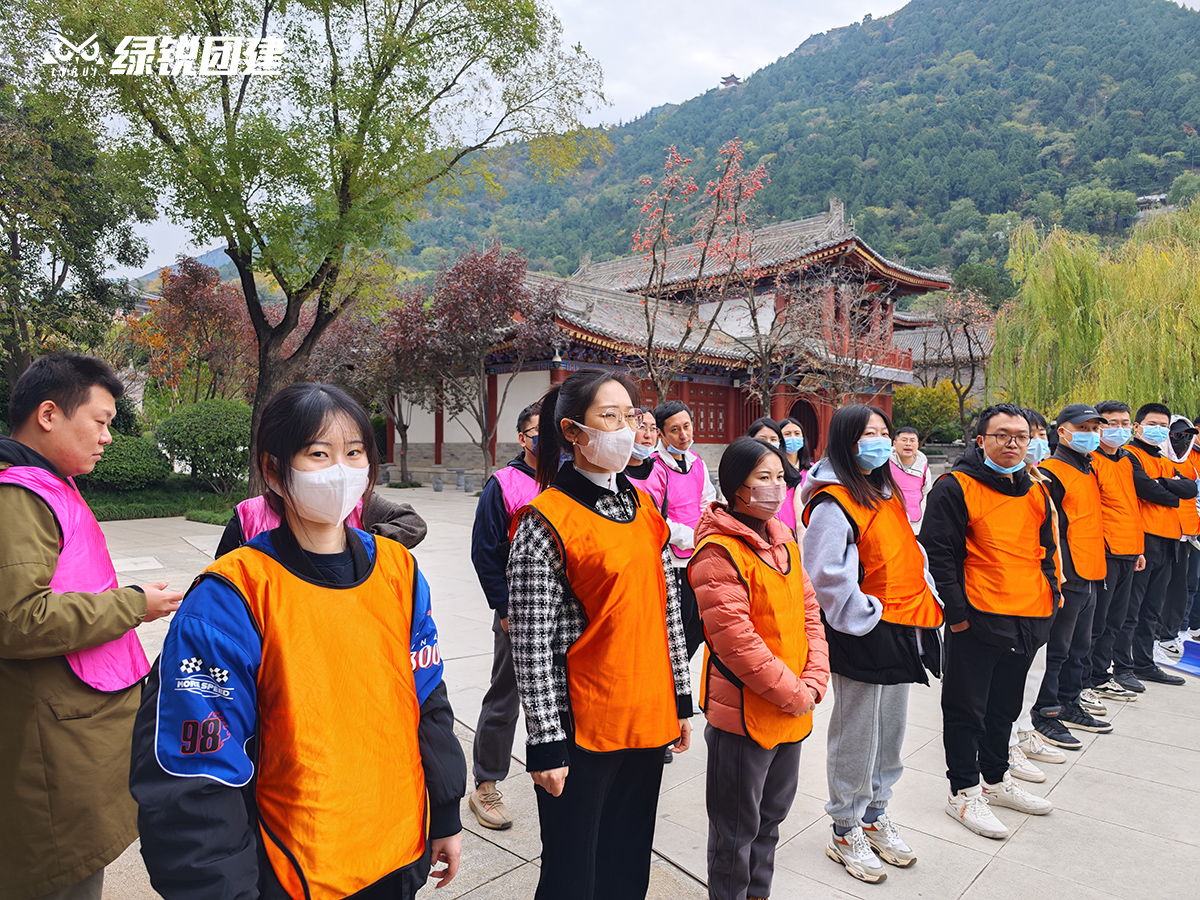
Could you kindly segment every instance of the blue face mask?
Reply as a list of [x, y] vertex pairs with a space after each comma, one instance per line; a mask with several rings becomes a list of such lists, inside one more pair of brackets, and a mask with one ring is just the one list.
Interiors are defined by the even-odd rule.
[[1088, 454], [1098, 449], [1100, 444], [1101, 436], [1099, 432], [1075, 432], [1071, 434], [1070, 444], [1071, 448], [1079, 453]]
[[859, 465], [866, 470], [873, 471], [887, 462], [890, 458], [892, 451], [892, 444], [889, 438], [885, 437], [862, 438], [858, 443], [858, 449], [855, 458]]
[[632, 458], [640, 462], [644, 461], [654, 452], [654, 447], [635, 443], [631, 452]]
[[1026, 457], [1026, 461], [1037, 464], [1049, 457], [1049, 444], [1047, 439], [1041, 438], [1033, 438], [1030, 442]]
[[804, 440], [803, 436], [790, 436], [785, 438], [785, 447], [788, 454], [797, 454], [804, 446]]
[[538, 447], [538, 437], [539, 436], [535, 435], [530, 438], [530, 447], [529, 451], [533, 456], [537, 457]]
[[1131, 430], [1126, 428], [1113, 427], [1111, 428], [1105, 428], [1101, 430], [1102, 442], [1106, 445], [1112, 447], [1120, 447], [1129, 441], [1132, 435]]
[[1142, 440], [1148, 444], [1157, 445], [1166, 441], [1169, 437], [1169, 430], [1166, 426], [1153, 425], [1151, 426], [1143, 426], [1142, 436]]
[[994, 462], [984, 453], [984, 462], [987, 467], [993, 471], [1000, 474], [1007, 475], [1015, 473], [1025, 466], [1025, 461], [1023, 460], [1007, 468], [1001, 466]]

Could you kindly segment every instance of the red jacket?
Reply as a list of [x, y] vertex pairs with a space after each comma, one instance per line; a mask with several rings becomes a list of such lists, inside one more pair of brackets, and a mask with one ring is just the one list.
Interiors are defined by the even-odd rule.
[[[824, 698], [829, 678], [828, 649], [816, 597], [806, 572], [801, 572], [804, 584], [805, 620], [808, 643], [807, 663], [802, 673], [794, 673], [772, 653], [754, 629], [749, 617], [749, 595], [727, 555], [711, 545], [697, 553], [688, 566], [708, 640], [722, 662], [752, 691], [787, 712], [797, 712]], [[795, 540], [791, 530], [776, 518], [769, 521], [767, 541], [733, 517], [721, 503], [711, 503], [696, 527], [696, 543], [708, 534], [721, 533], [742, 537], [778, 570], [787, 568], [786, 542]], [[741, 693], [713, 667], [709, 672], [707, 720], [717, 729], [744, 735]]]

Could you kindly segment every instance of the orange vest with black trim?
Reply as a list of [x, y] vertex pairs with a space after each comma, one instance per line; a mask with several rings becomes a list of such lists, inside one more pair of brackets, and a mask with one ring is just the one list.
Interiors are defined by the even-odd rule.
[[1040, 531], [1050, 512], [1050, 503], [1043, 487], [1034, 481], [1024, 496], [1013, 496], [996, 491], [960, 470], [949, 473], [959, 481], [967, 508], [966, 557], [964, 564], [964, 583], [967, 600], [973, 608], [982, 613], [1033, 618], [1047, 618], [1053, 613], [1053, 594], [1041, 566], [1046, 550], [1041, 544]]
[[[803, 672], [808, 656], [808, 644], [805, 623], [804, 579], [798, 546], [792, 540], [785, 544], [788, 555], [788, 571], [780, 572], [764, 560], [742, 540], [731, 535], [711, 534], [700, 541], [696, 551], [710, 544], [718, 545], [728, 554], [748, 592], [749, 600], [749, 616], [754, 630], [776, 657], [798, 676]], [[743, 686], [741, 690], [744, 727], [747, 735], [765, 749], [771, 749], [782, 743], [797, 742], [807, 737], [812, 728], [812, 711], [796, 718]], [[706, 641], [700, 691], [702, 708], [707, 708], [707, 689], [711, 650]]]
[[[1195, 498], [1180, 498], [1180, 504], [1177, 511], [1181, 527], [1182, 535], [1193, 536], [1200, 535], [1200, 515]], [[1198, 475], [1197, 467], [1194, 462], [1195, 458], [1190, 452], [1188, 457], [1182, 462], [1172, 464], [1182, 477], [1196, 482]]]
[[[1182, 535], [1180, 517], [1177, 509], [1139, 499], [1139, 508], [1141, 512], [1142, 525], [1145, 533], [1177, 541]], [[1174, 464], [1164, 456], [1151, 454], [1136, 443], [1132, 442], [1125, 447], [1137, 457], [1147, 475], [1152, 479], [1163, 478], [1173, 478], [1177, 471]]]
[[313, 584], [257, 549], [243, 547], [216, 560], [205, 572], [228, 581], [242, 597], [262, 638], [261, 664], [257, 676], [258, 746], [255, 794], [263, 845], [275, 875], [293, 900], [333, 900], [353, 894], [420, 858], [425, 848], [427, 801], [418, 737], [420, 712], [410, 657], [412, 601], [417, 570], [412, 556], [399, 542], [375, 540], [376, 555], [369, 575], [357, 585], [337, 587]]
[[[585, 613], [587, 625], [567, 653], [567, 683], [577, 746], [595, 752], [664, 747], [679, 738], [680, 730], [667, 628], [667, 592], [661, 555], [669, 540], [669, 528], [648, 495], [636, 490], [637, 509], [632, 522], [621, 522], [600, 514], [553, 486], [537, 496], [527, 507], [540, 515], [554, 533], [565, 567], [570, 591]], [[514, 533], [522, 515], [519, 511], [511, 526]]]
[[1064, 487], [1063, 510], [1067, 519], [1066, 539], [1075, 573], [1081, 580], [1092, 581], [1103, 580], [1107, 572], [1101, 495], [1098, 479], [1094, 474], [1082, 472], [1064, 460], [1049, 458], [1039, 465], [1055, 476]]
[[925, 558], [917, 542], [902, 499], [898, 494], [887, 500], [881, 500], [874, 510], [856, 503], [843, 485], [826, 485], [815, 492], [805, 508], [802, 519], [807, 527], [815, 501], [823, 494], [828, 494], [844, 512], [853, 527], [860, 563], [860, 587], [863, 592], [879, 599], [883, 607], [882, 620], [893, 624], [929, 628], [941, 626], [943, 618], [942, 609], [925, 578]]
[[1101, 450], [1092, 452], [1092, 466], [1099, 484], [1102, 510], [1102, 524], [1107, 551], [1115, 555], [1141, 555], [1144, 551], [1144, 532], [1141, 519], [1141, 514], [1133, 480], [1133, 464], [1131, 459], [1124, 455], [1114, 461]]

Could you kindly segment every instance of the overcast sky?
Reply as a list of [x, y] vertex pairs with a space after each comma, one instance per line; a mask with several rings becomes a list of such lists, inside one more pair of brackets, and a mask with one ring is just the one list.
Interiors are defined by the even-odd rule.
[[[610, 104], [589, 116], [589, 124], [627, 122], [664, 103], [680, 103], [719, 84], [721, 78], [732, 73], [744, 78], [795, 49], [809, 36], [862, 20], [867, 13], [879, 18], [901, 8], [907, 0], [746, 0], [740, 3], [727, 0], [691, 0], [687, 4], [652, 0], [550, 0], [562, 20], [566, 41], [579, 44], [604, 67], [604, 92]], [[115, 268], [111, 274], [125, 278], [172, 263], [180, 251], [198, 255], [213, 246], [191, 246], [188, 231], [163, 219], [138, 229], [151, 245], [148, 263], [136, 271]], [[1200, 0], [1186, 0], [1184, 4], [1196, 9]]]

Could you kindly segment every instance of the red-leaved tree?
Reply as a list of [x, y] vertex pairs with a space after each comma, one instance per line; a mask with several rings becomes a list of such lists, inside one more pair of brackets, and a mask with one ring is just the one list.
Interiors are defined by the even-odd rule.
[[218, 270], [185, 255], [179, 255], [175, 269], [161, 269], [162, 289], [159, 299], [150, 302], [150, 312], [139, 319], [130, 319], [131, 339], [149, 356], [149, 374], [168, 395], [171, 408], [186, 400], [245, 398], [253, 392], [256, 369], [256, 339], [239, 286], [221, 280]]
[[[527, 260], [521, 253], [505, 253], [496, 242], [486, 250], [470, 249], [438, 274], [430, 290], [428, 285], [414, 287], [404, 292], [401, 306], [386, 315], [383, 340], [394, 352], [399, 381], [405, 396], [432, 410], [440, 403], [446, 414], [462, 423], [480, 450], [485, 477], [494, 467], [490, 449], [512, 381], [527, 360], [549, 347], [556, 331], [555, 314], [561, 302], [561, 287], [530, 287], [526, 284]], [[489, 415], [488, 366], [504, 367], [508, 373], [497, 378], [494, 418]]]
[[[729, 297], [757, 279], [749, 221], [757, 193], [768, 180], [763, 163], [748, 171], [743, 168], [743, 143], [735, 137], [720, 148], [717, 177], [707, 182], [702, 193], [687, 169], [693, 160], [683, 157], [673, 145], [667, 149], [662, 178], [655, 185], [649, 177], [641, 181], [649, 190], [639, 207], [642, 220], [633, 237], [633, 251], [642, 255], [647, 264], [645, 288], [641, 288], [647, 333], [638, 353], [661, 404], [676, 376], [691, 367], [702, 353]], [[685, 319], [674, 335], [659, 334], [667, 311]], [[691, 220], [691, 246], [679, 246], [678, 224], [682, 220]], [[676, 297], [685, 289], [690, 295], [686, 304], [680, 304]]]

